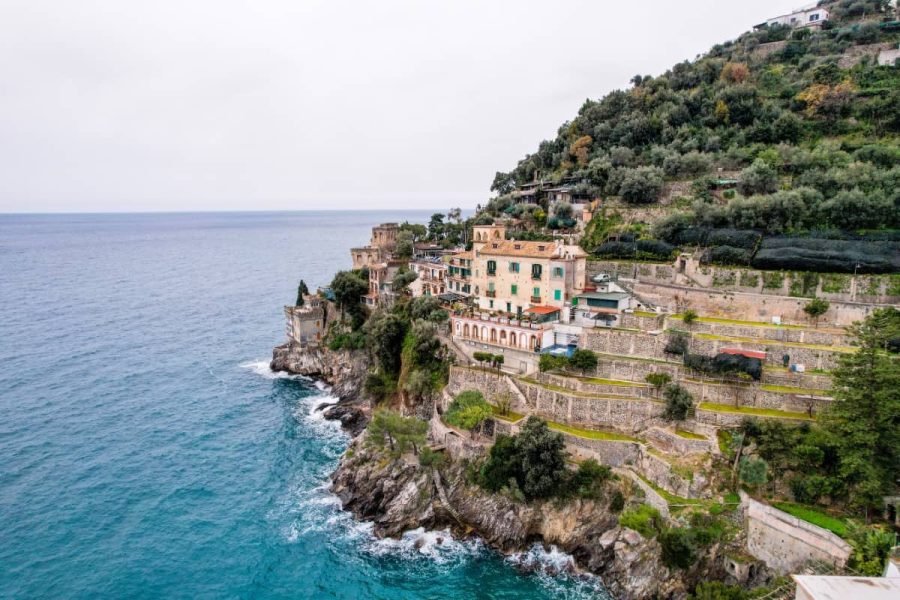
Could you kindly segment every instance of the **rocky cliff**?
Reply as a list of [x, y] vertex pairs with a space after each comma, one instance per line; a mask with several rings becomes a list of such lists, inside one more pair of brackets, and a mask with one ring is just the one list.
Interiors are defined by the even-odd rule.
[[518, 503], [498, 494], [489, 494], [466, 481], [464, 466], [454, 461], [437, 470], [419, 465], [415, 457], [390, 458], [386, 453], [366, 447], [358, 437], [346, 453], [332, 478], [332, 488], [345, 507], [361, 519], [373, 522], [375, 535], [395, 537], [417, 527], [439, 529], [449, 527], [459, 536], [477, 535], [493, 547], [507, 553], [526, 550], [534, 541], [555, 546], [573, 556], [579, 568], [600, 576], [609, 591], [619, 599], [662, 598], [683, 598], [693, 582], [709, 578], [723, 578], [725, 574], [717, 572], [716, 549], [687, 571], [672, 571], [662, 563], [659, 542], [617, 525], [617, 519], [606, 501], [576, 500], [564, 504], [553, 502]]

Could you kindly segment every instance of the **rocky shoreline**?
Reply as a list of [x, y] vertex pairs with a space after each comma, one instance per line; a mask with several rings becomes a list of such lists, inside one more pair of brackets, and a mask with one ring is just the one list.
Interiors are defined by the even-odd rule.
[[368, 366], [365, 352], [331, 351], [326, 348], [303, 349], [287, 343], [273, 350], [271, 369], [314, 377], [330, 385], [340, 402], [320, 407], [328, 419], [338, 420], [354, 439], [332, 476], [332, 490], [339, 498], [343, 507], [358, 519], [373, 522], [376, 536], [399, 538], [405, 532], [422, 527], [431, 530], [450, 528], [456, 538], [479, 537], [492, 547], [508, 555], [528, 550], [536, 541], [547, 547], [552, 545], [572, 556], [578, 569], [599, 576], [612, 596], [627, 600], [653, 597], [682, 599], [697, 581], [726, 578], [718, 546], [712, 548], [688, 570], [671, 571], [662, 561], [660, 543], [619, 525], [607, 502], [580, 499], [562, 504], [552, 501], [521, 504], [498, 494], [489, 494], [467, 481], [463, 464], [453, 460], [439, 469], [421, 466], [414, 456], [393, 458], [364, 444], [361, 435], [372, 411], [362, 389]]

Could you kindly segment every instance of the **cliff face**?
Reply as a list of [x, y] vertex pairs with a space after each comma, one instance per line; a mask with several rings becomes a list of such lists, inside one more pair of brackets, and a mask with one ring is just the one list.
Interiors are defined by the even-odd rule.
[[617, 525], [617, 520], [605, 501], [575, 500], [564, 504], [552, 502], [516, 503], [501, 495], [487, 493], [466, 481], [464, 469], [459, 463], [449, 463], [437, 471], [419, 465], [415, 457], [390, 458], [382, 452], [367, 448], [358, 437], [345, 455], [332, 478], [332, 488], [341, 500], [344, 509], [352, 511], [358, 518], [374, 522], [375, 535], [395, 537], [413, 528], [441, 529], [448, 526], [459, 536], [476, 535], [503, 552], [523, 551], [536, 541], [556, 546], [573, 556], [579, 567], [600, 576], [608, 590], [617, 598], [628, 600], [652, 597], [683, 598], [688, 588], [685, 583], [714, 575], [705, 566], [714, 561], [700, 561], [688, 571], [672, 571], [662, 563], [659, 543]]
[[357, 401], [364, 397], [363, 387], [368, 367], [368, 359], [364, 351], [332, 351], [326, 347], [308, 348], [300, 348], [297, 344], [287, 343], [274, 348], [270, 366], [272, 370], [304, 375], [321, 380], [331, 386], [334, 394], [342, 401]]

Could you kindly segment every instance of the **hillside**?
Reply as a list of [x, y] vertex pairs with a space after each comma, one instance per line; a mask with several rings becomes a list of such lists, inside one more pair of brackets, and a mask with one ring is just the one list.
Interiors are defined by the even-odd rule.
[[509, 172], [498, 172], [491, 189], [497, 193], [484, 210], [491, 217], [506, 217], [530, 231], [574, 227], [570, 206], [551, 201], [546, 189], [565, 185], [573, 199], [598, 200], [601, 207], [583, 231], [582, 246], [597, 257], [670, 260], [680, 248], [700, 247], [704, 263], [825, 272], [900, 273], [900, 85], [900, 68], [886, 61], [900, 41], [900, 26], [893, 8], [878, 0], [840, 0], [819, 3], [830, 11], [829, 20], [819, 29], [762, 25], [732, 41], [719, 44], [693, 62], [681, 62], [659, 76], [634, 76], [631, 87], [584, 103], [575, 118], [561, 125], [555, 139], [544, 141]]

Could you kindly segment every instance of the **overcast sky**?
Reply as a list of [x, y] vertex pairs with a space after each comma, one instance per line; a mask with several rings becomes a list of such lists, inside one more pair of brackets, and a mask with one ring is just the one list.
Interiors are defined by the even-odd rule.
[[312, 209], [474, 206], [486, 199], [495, 170], [508, 170], [575, 113], [583, 101], [626, 86], [633, 74], [656, 74], [750, 28], [755, 23], [793, 8], [798, 0], [683, 0], [679, 1], [479, 0], [268, 0], [140, 0], [0, 0], [0, 212], [27, 212]]

